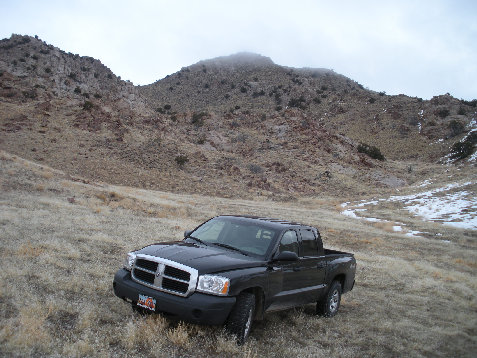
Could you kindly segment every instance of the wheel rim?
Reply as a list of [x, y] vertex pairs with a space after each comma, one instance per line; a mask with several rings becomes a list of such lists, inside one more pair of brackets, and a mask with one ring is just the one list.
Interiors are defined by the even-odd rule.
[[338, 309], [339, 301], [339, 293], [337, 289], [335, 289], [332, 294], [331, 297], [329, 307], [331, 313], [333, 313]]
[[245, 323], [244, 337], [245, 339], [248, 335], [251, 327], [252, 322], [253, 310], [251, 309], [250, 308], [249, 312], [246, 324]]

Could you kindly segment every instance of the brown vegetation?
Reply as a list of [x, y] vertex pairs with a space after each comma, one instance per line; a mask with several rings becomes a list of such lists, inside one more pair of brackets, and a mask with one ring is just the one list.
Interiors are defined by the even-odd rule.
[[[441, 232], [442, 236], [408, 238], [387, 228], [342, 216], [336, 209], [336, 201], [324, 198], [300, 200], [286, 204], [260, 200], [254, 201], [224, 199], [193, 195], [183, 195], [101, 184], [82, 182], [81, 178], [70, 178], [64, 173], [51, 170], [51, 178], [41, 174], [50, 170], [2, 151], [0, 166], [1, 177], [0, 298], [0, 356], [171, 356], [194, 357], [200, 356], [247, 357], [404, 356], [416, 357], [439, 356], [472, 356], [476, 346], [476, 232], [443, 227], [437, 223], [423, 223], [409, 215], [408, 222], [427, 232]], [[266, 315], [265, 321], [254, 326], [249, 343], [239, 349], [220, 327], [207, 327], [178, 322], [158, 316], [141, 316], [133, 312], [130, 306], [113, 295], [111, 282], [127, 251], [154, 242], [181, 238], [183, 231], [218, 213], [254, 214], [286, 218], [315, 225], [320, 228], [327, 247], [355, 252], [358, 264], [356, 289], [344, 296], [340, 313], [330, 320], [315, 316], [313, 306]], [[39, 191], [34, 188], [40, 182], [46, 189]]]

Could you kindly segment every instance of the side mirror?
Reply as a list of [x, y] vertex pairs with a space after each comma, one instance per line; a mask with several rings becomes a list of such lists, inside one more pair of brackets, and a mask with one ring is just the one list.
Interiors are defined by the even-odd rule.
[[184, 233], [184, 238], [186, 238], [194, 231], [192, 230], [186, 230]]
[[295, 252], [287, 251], [282, 251], [284, 252], [280, 252], [277, 257], [274, 258], [273, 261], [296, 261], [299, 259], [297, 254]]

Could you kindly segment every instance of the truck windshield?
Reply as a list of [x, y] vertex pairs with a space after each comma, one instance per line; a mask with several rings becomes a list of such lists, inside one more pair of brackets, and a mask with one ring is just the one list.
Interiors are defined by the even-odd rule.
[[277, 234], [277, 231], [259, 223], [241, 220], [242, 219], [223, 217], [218, 217], [210, 220], [199, 227], [188, 236], [195, 238], [205, 243], [225, 247], [233, 248], [245, 254], [259, 255], [262, 256], [266, 254]]

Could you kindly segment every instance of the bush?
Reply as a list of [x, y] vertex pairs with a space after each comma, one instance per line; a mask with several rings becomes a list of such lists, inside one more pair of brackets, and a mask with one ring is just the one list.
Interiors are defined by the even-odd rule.
[[376, 101], [374, 97], [373, 99], [372, 97], [368, 99], [368, 102], [372, 104], [373, 103]]
[[467, 158], [469, 156], [473, 153], [474, 145], [469, 141], [465, 140], [464, 142], [459, 142], [455, 143], [452, 147], [451, 154], [451, 159], [460, 160]]
[[258, 174], [263, 173], [264, 169], [260, 166], [255, 164], [249, 164], [248, 169], [254, 174]]
[[68, 76], [70, 78], [74, 80], [76, 80], [76, 73], [71, 72]]
[[436, 114], [440, 117], [442, 118], [446, 118], [450, 113], [450, 112], [447, 108], [443, 108], [443, 109], [438, 110]]
[[472, 107], [476, 107], [477, 105], [477, 99], [473, 99], [472, 101], [467, 101], [462, 99], [461, 102], [462, 104], [467, 105]]
[[194, 112], [191, 121], [191, 123], [197, 126], [202, 126], [204, 122], [203, 116], [204, 117], [208, 115], [208, 113], [204, 112], [197, 113], [197, 111], [195, 114]]
[[94, 97], [97, 99], [103, 98], [102, 97], [100, 94], [96, 93], [95, 92]]
[[167, 104], [165, 105], [164, 106], [165, 111], [166, 110], [170, 110], [171, 109], [171, 105]]
[[89, 111], [94, 108], [94, 104], [90, 101], [85, 101], [82, 106], [83, 110], [87, 110]]
[[108, 79], [112, 79], [113, 78], [112, 74], [109, 74], [107, 75]]
[[307, 108], [306, 103], [304, 96], [300, 96], [299, 98], [291, 98], [288, 103], [288, 106], [291, 107], [295, 107], [304, 110]]
[[241, 93], [246, 93], [247, 92], [247, 88], [243, 86], [240, 88]]
[[74, 90], [74, 93], [79, 94], [81, 94], [81, 89], [78, 87], [77, 86]]
[[369, 145], [362, 143], [360, 144], [359, 144], [357, 149], [359, 153], [363, 153], [374, 159], [381, 160], [379, 161], [384, 161], [385, 159], [384, 155], [381, 153], [380, 149], [374, 146]]
[[47, 67], [46, 69], [45, 67], [45, 72], [49, 74], [50, 72], [51, 74], [51, 68]]
[[448, 127], [450, 130], [451, 131], [450, 136], [453, 137], [458, 135], [464, 132], [465, 131], [465, 127], [463, 123], [459, 121], [455, 120], [451, 120], [448, 125]]
[[460, 107], [458, 111], [458, 115], [466, 115], [466, 111], [465, 108], [461, 107]]
[[183, 167], [185, 163], [186, 163], [190, 160], [184, 155], [179, 155], [175, 157], [175, 159], [176, 163], [181, 167]]

